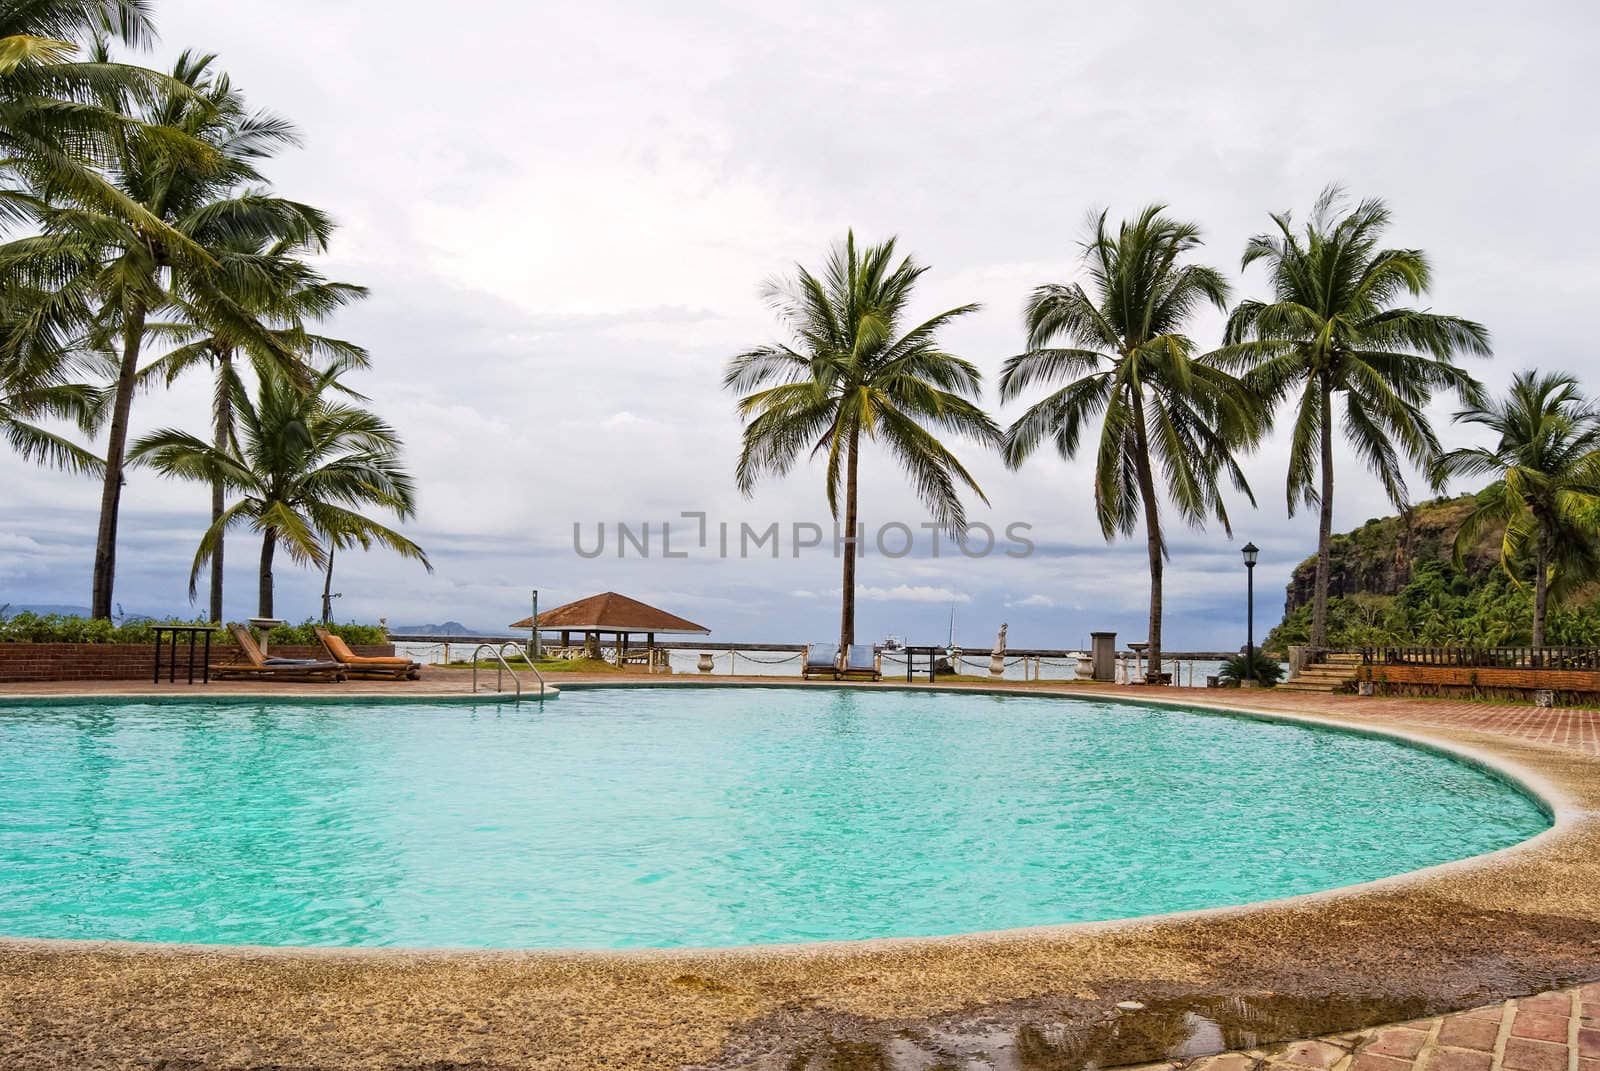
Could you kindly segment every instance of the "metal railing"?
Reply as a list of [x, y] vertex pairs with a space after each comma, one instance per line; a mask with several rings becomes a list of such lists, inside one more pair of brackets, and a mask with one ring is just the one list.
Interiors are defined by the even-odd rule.
[[1462, 647], [1383, 646], [1362, 648], [1359, 652], [1365, 665], [1404, 665], [1438, 667], [1489, 668], [1528, 670], [1600, 670], [1600, 648], [1584, 647]]
[[506, 641], [497, 645], [489, 643], [480, 643], [474, 651], [471, 659], [472, 667], [472, 692], [477, 694], [478, 664], [480, 654], [486, 650], [491, 654], [496, 664], [496, 689], [497, 693], [503, 690], [503, 676], [509, 674], [513, 682], [518, 700], [522, 699], [522, 685], [519, 677], [505, 657], [505, 648], [512, 648], [515, 655], [520, 656], [537, 679], [539, 686], [538, 696], [541, 700], [545, 697], [546, 683], [542, 675], [524, 649], [516, 642]]

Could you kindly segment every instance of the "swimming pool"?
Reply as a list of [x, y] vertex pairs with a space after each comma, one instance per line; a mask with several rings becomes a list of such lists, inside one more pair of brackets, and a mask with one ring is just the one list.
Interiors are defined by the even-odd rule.
[[298, 704], [280, 700], [0, 706], [0, 935], [279, 945], [629, 948], [719, 945], [942, 934], [1134, 916], [1255, 901], [1366, 881], [1509, 846], [1549, 827], [1543, 805], [1492, 772], [1394, 740], [1295, 724], [1095, 700], [885, 690], [675, 687], [568, 689], [558, 704]]

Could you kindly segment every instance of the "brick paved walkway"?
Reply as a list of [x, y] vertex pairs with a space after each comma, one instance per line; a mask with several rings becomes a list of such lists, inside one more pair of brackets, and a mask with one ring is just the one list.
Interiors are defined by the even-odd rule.
[[[1231, 692], [1225, 693], [1234, 703], [1292, 713], [1314, 714], [1321, 712], [1407, 722], [1417, 725], [1468, 729], [1600, 755], [1600, 710], [1563, 708], [1541, 709], [1526, 705], [1478, 703], [1458, 700], [1438, 700], [1395, 698], [1367, 698], [1266, 692], [1247, 693]], [[1198, 699], [1215, 700], [1216, 692], [1185, 690]]]

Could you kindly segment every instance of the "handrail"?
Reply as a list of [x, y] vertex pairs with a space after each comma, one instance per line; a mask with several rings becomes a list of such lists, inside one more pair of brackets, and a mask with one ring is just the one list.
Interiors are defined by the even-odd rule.
[[540, 698], [542, 699], [546, 690], [546, 682], [542, 675], [524, 647], [519, 643], [507, 641], [501, 644], [499, 652], [502, 656], [506, 647], [511, 647], [515, 655], [520, 656], [527, 665], [539, 683], [540, 689]]
[[476, 694], [479, 655], [487, 649], [498, 664], [496, 671], [497, 675], [496, 688], [497, 692], [502, 690], [504, 674], [510, 674], [515, 687], [517, 700], [522, 698], [522, 687], [520, 678], [505, 657], [504, 652], [505, 647], [511, 647], [522, 656], [539, 683], [539, 698], [543, 700], [546, 690], [546, 683], [542, 675], [524, 650], [517, 644], [511, 641], [505, 641], [497, 645], [490, 643], [480, 643], [475, 649], [471, 658], [472, 668], [472, 692]]

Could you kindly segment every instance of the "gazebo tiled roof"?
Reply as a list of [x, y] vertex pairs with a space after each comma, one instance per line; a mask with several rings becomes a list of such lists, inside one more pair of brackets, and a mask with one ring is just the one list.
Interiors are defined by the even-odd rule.
[[[652, 633], [693, 633], [708, 634], [710, 630], [683, 618], [614, 592], [604, 592], [538, 614], [538, 629], [578, 632]], [[514, 629], [528, 629], [534, 626], [531, 616], [509, 626]]]

